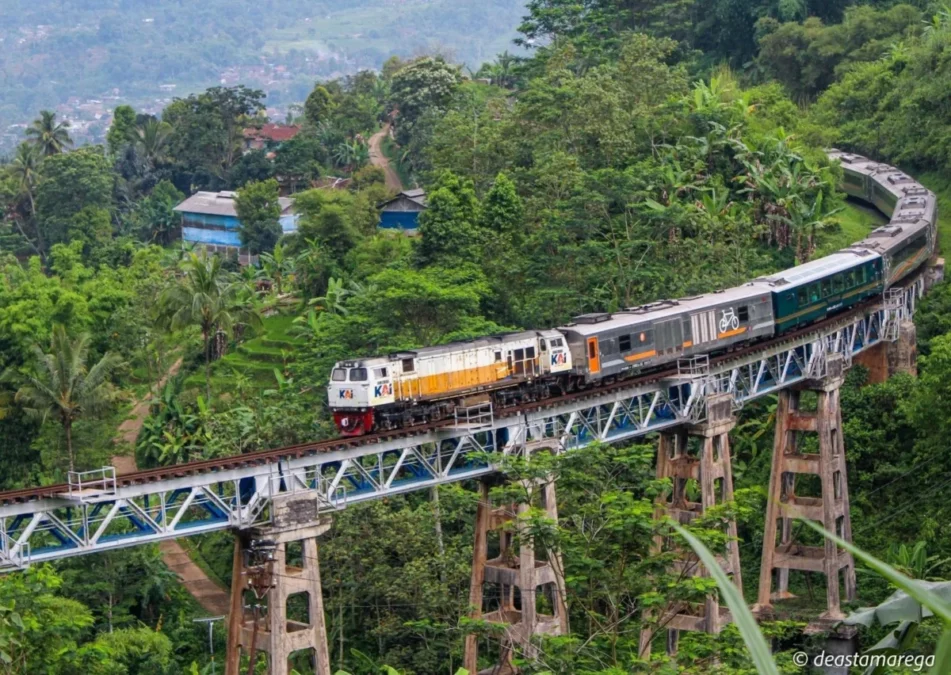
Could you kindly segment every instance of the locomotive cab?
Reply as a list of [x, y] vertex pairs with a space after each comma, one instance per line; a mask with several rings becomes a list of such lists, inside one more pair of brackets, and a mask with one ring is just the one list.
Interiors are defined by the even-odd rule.
[[374, 416], [373, 407], [395, 402], [393, 380], [392, 365], [388, 360], [378, 358], [359, 361], [350, 361], [338, 362], [333, 368], [328, 386], [328, 401], [333, 413], [336, 426], [346, 435], [361, 435], [373, 428]]

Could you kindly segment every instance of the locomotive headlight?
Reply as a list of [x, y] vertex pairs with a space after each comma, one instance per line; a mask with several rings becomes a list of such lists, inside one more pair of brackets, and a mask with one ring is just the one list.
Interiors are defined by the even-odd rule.
[[344, 417], [341, 422], [342, 426], [344, 427], [348, 427], [349, 425], [349, 418], [345, 417]]

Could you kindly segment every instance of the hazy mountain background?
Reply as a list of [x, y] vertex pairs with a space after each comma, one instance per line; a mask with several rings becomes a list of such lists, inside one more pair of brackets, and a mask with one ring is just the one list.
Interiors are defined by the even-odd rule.
[[217, 84], [246, 84], [266, 91], [272, 115], [282, 115], [290, 104], [303, 101], [316, 80], [380, 66], [390, 55], [408, 56], [437, 50], [474, 69], [508, 47], [524, 12], [524, 0], [194, 0], [3, 0], [0, 9], [0, 145], [8, 147], [41, 108], [55, 109], [73, 122], [77, 140], [97, 136], [104, 130], [103, 117], [119, 103], [130, 103], [143, 111], [158, 112], [169, 99]]

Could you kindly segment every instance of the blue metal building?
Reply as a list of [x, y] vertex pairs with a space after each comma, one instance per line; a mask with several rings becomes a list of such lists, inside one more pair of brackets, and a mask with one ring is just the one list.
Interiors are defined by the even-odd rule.
[[415, 234], [418, 228], [418, 218], [420, 213], [427, 208], [427, 202], [425, 192], [421, 189], [403, 191], [393, 198], [378, 205], [381, 213], [379, 228], [389, 230], [401, 231], [407, 234]]
[[[182, 241], [203, 246], [207, 251], [238, 253], [241, 247], [240, 234], [240, 223], [235, 206], [236, 192], [224, 191], [220, 192], [197, 192], [173, 209], [182, 214]], [[293, 199], [280, 197], [281, 212], [280, 223], [285, 234], [297, 231], [298, 214], [293, 213]]]

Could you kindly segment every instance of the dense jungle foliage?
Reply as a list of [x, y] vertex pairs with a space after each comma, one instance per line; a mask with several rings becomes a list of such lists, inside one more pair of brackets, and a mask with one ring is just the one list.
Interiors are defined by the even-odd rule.
[[[44, 110], [0, 171], [4, 226], [0, 236], [0, 488], [62, 482], [69, 467], [87, 469], [133, 458], [141, 469], [332, 437], [323, 389], [334, 361], [512, 330], [553, 327], [575, 315], [714, 290], [826, 254], [858, 239], [881, 220], [836, 191], [841, 172], [821, 150], [834, 144], [898, 164], [946, 198], [951, 121], [945, 99], [951, 68], [951, 9], [920, 3], [777, 0], [530, 1], [519, 30], [530, 56], [502, 55], [473, 74], [440, 56], [388, 60], [382, 70], [315, 84], [301, 108], [299, 136], [261, 150], [243, 151], [242, 130], [265, 122], [263, 93], [246, 87], [219, 87], [172, 102], [158, 118], [120, 107], [105, 146], [73, 147], [68, 128]], [[671, 573], [672, 553], [654, 554], [654, 500], [670, 486], [654, 477], [654, 438], [639, 445], [599, 448], [504, 467], [510, 481], [492, 488], [495, 501], [531, 501], [516, 479], [557, 478], [559, 521], [530, 510], [529, 529], [539, 549], [561, 554], [572, 633], [540, 641], [537, 661], [516, 654], [526, 673], [755, 673], [735, 627], [718, 636], [683, 634], [676, 662], [662, 655], [663, 630], [650, 661], [637, 658], [639, 633], [671, 604], [701, 598], [714, 582]], [[350, 673], [453, 673], [460, 667], [465, 634], [477, 632], [485, 667], [499, 654], [499, 628], [467, 619], [477, 489], [467, 483], [346, 508], [319, 545], [332, 665]], [[0, 577], [0, 659], [8, 673], [168, 675], [211, 672], [206, 627], [191, 621], [206, 614], [169, 571], [158, 548], [145, 547], [70, 560]], [[951, 285], [940, 285], [926, 298], [917, 315], [920, 374], [868, 385], [861, 367], [852, 368], [842, 397], [855, 543], [917, 579], [945, 580], [951, 573], [948, 441], [951, 422]], [[723, 549], [722, 519], [737, 517], [747, 600], [756, 595], [776, 401], [768, 397], [743, 409], [732, 437], [737, 503], [716, 508], [690, 527], [709, 547]], [[261, 257], [249, 267], [182, 247], [175, 205], [198, 189], [236, 189], [243, 244]], [[381, 168], [370, 166], [369, 136], [389, 122], [393, 132], [382, 148], [404, 180], [426, 188], [429, 204], [414, 238], [377, 231], [378, 204], [390, 196]], [[772, 637], [782, 672], [799, 672], [791, 653], [822, 648], [801, 629], [825, 606], [823, 582], [794, 574], [790, 586], [798, 597], [763, 628]], [[222, 533], [185, 541], [191, 556], [213, 580], [231, 582], [232, 538]], [[940, 626], [926, 618], [901, 646], [912, 653], [933, 653]], [[873, 606], [893, 592], [885, 581], [860, 573], [858, 606]], [[281, 237], [277, 197], [293, 191], [299, 231]], [[149, 414], [130, 438], [117, 428], [149, 394]], [[878, 625], [859, 636], [866, 649], [889, 632]], [[328, 177], [351, 178], [344, 189], [312, 188]], [[815, 546], [819, 535], [797, 529], [796, 541]], [[220, 658], [225, 636], [219, 625], [213, 637]]]

